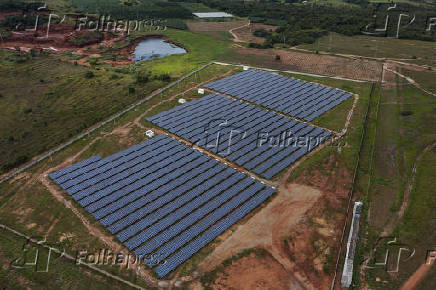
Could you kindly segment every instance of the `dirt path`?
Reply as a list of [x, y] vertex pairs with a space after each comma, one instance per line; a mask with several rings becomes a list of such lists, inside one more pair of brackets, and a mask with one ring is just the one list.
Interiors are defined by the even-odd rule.
[[405, 290], [416, 289], [416, 288], [422, 280], [423, 280], [430, 270], [434, 265], [436, 260], [434, 259], [429, 259], [429, 263], [425, 263], [420, 266], [409, 278], [400, 288], [400, 290]]
[[[399, 211], [396, 217], [390, 219], [388, 223], [384, 228], [381, 236], [390, 236], [397, 222], [399, 222], [403, 216], [409, 204], [410, 195], [413, 189], [413, 186], [415, 182], [416, 176], [417, 165], [424, 155], [426, 153], [434, 147], [436, 146], [436, 142], [427, 146], [420, 152], [415, 161], [413, 165], [412, 171], [412, 175], [410, 176], [409, 181], [404, 193], [403, 197], [403, 201]], [[401, 288], [402, 290], [410, 289], [414, 289], [425, 276], [430, 269], [434, 262], [434, 260], [429, 264], [431, 265], [425, 264], [421, 265], [415, 273], [405, 282]], [[360, 276], [361, 281], [365, 281], [365, 269], [374, 253], [376, 249], [373, 249], [366, 258], [364, 262], [360, 268]]]
[[251, 21], [248, 22], [248, 23], [238, 27], [230, 29], [229, 32], [230, 33], [231, 33], [233, 37], [233, 41], [236, 42], [245, 42], [239, 38], [237, 34], [234, 33], [234, 31], [242, 28], [247, 27], [250, 25]]
[[[417, 165], [424, 155], [426, 153], [433, 148], [436, 147], [436, 142], [429, 145], [422, 150], [416, 159], [412, 171], [412, 175], [409, 180], [408, 185], [405, 191], [404, 196], [403, 202], [399, 211], [396, 221], [399, 221], [403, 216], [408, 206], [410, 197], [416, 177]], [[419, 282], [423, 279], [436, 261], [432, 259], [429, 264], [422, 264], [418, 269], [403, 285], [400, 289], [406, 290], [407, 289], [415, 289]], [[388, 233], [392, 232], [394, 226], [390, 223], [385, 231], [387, 230]]]
[[385, 68], [385, 70], [395, 74], [404, 79], [409, 83], [413, 85], [427, 94], [431, 95], [432, 96], [436, 97], [436, 94], [433, 93], [425, 89], [417, 82], [413, 79], [394, 70], [388, 69], [390, 68]]
[[199, 268], [205, 272], [212, 270], [224, 260], [240, 252], [245, 249], [256, 248], [262, 248], [268, 251], [291, 275], [294, 285], [298, 285], [303, 288], [310, 289], [314, 288], [302, 273], [297, 272], [294, 265], [283, 248], [283, 238], [286, 237], [293, 227], [304, 217], [306, 212], [312, 207], [321, 195], [320, 191], [314, 188], [308, 186], [295, 184], [281, 186], [272, 201], [258, 211], [243, 224], [237, 226], [224, 234], [225, 240], [219, 244], [207, 258], [200, 263]]

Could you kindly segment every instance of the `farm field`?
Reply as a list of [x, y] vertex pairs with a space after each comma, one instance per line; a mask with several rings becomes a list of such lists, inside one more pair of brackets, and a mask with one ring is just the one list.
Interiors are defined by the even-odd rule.
[[[219, 56], [220, 61], [233, 63], [239, 61], [254, 66], [270, 68], [281, 70], [295, 71], [312, 74], [317, 74], [329, 76], [348, 78], [367, 81], [377, 81], [381, 74], [382, 64], [376, 61], [369, 60], [351, 59], [343, 57], [333, 56], [324, 56], [312, 53], [291, 51], [278, 49], [261, 49], [239, 48], [232, 48], [230, 53]], [[280, 59], [276, 59], [276, 55], [280, 56]]]
[[[306, 49], [314, 52], [317, 51], [322, 51], [328, 53], [362, 56], [372, 58], [385, 58], [401, 60], [414, 63], [419, 61], [420, 63], [435, 66], [436, 47], [436, 43], [422, 41], [386, 38], [376, 38], [368, 36], [355, 36], [351, 37], [333, 33], [329, 35], [322, 37], [312, 44], [302, 45], [297, 46], [297, 48]], [[354, 44], [359, 43], [359, 45]]]

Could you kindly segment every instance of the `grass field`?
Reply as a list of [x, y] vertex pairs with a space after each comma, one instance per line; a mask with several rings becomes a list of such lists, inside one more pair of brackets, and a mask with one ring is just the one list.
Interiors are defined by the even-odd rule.
[[46, 55], [38, 55], [34, 57], [24, 54], [1, 51], [1, 68], [0, 77], [2, 81], [0, 85], [0, 108], [2, 112], [0, 119], [0, 146], [2, 171], [6, 171], [38, 154], [43, 152], [66, 140], [132, 103], [152, 91], [166, 84], [159, 80], [151, 80], [145, 84], [136, 82], [135, 74], [131, 74], [109, 68], [101, 68], [89, 69], [66, 62], [61, 61], [54, 57]]
[[403, 70], [402, 73], [407, 76], [411, 77], [414, 80], [425, 89], [429, 91], [434, 94], [436, 94], [436, 71], [427, 71]]
[[[2, 51], [0, 64], [1, 68], [0, 77], [3, 81], [0, 85], [0, 108], [3, 113], [0, 117], [0, 172], [5, 172], [64, 141], [102, 120], [126, 107], [143, 96], [166, 84], [159, 76], [168, 74], [173, 78], [179, 77], [211, 61], [217, 56], [227, 51], [227, 43], [214, 41], [211, 37], [183, 31], [169, 29], [162, 33], [173, 41], [179, 43], [187, 49], [189, 53], [155, 60], [142, 62], [121, 68], [114, 68], [104, 64], [95, 64], [92, 68], [88, 68], [61, 61], [56, 56], [42, 55], [31, 56], [23, 53]], [[147, 73], [151, 76], [147, 82], [137, 82], [136, 75]], [[145, 34], [131, 36], [131, 41], [136, 38]]]
[[390, 58], [412, 60], [416, 60], [417, 59], [426, 64], [433, 65], [436, 63], [436, 43], [413, 40], [396, 39], [388, 38], [364, 36], [364, 35], [351, 37], [333, 33], [330, 34], [321, 38], [313, 44], [300, 45], [299, 48], [308, 49], [314, 51], [322, 51], [343, 54], [348, 54], [380, 58]]
[[[369, 164], [371, 180], [369, 194], [365, 199], [371, 213], [361, 230], [363, 244], [359, 246], [367, 253], [384, 230], [392, 231], [392, 236], [396, 237], [399, 244], [406, 244], [416, 249], [415, 257], [406, 263], [401, 263], [400, 271], [395, 275], [391, 275], [382, 268], [370, 269], [366, 270], [367, 277], [366, 282], [374, 288], [398, 289], [425, 260], [426, 251], [430, 249], [435, 237], [433, 233], [436, 225], [433, 214], [436, 203], [429, 187], [434, 177], [434, 150], [426, 153], [417, 165], [416, 177], [405, 214], [398, 221], [398, 212], [405, 199], [405, 194], [413, 173], [413, 166], [419, 156], [426, 146], [436, 141], [434, 129], [436, 125], [436, 118], [434, 112], [436, 108], [436, 103], [434, 99], [413, 86], [397, 78], [397, 87], [384, 87], [382, 94], [375, 138], [374, 157]], [[390, 282], [388, 287], [384, 281]]]

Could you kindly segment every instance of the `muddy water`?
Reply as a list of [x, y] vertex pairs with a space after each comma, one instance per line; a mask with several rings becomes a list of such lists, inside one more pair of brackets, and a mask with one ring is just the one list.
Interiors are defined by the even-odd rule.
[[151, 38], [142, 41], [137, 45], [134, 52], [133, 61], [135, 62], [152, 59], [165, 57], [170, 55], [177, 54], [184, 54], [188, 52], [185, 49], [175, 45], [167, 42], [163, 39], [159, 38]]

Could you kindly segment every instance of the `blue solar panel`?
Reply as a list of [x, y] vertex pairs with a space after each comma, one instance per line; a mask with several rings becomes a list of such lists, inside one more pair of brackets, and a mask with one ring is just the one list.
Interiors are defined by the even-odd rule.
[[[318, 103], [327, 98], [326, 94], [333, 90], [323, 86], [299, 80], [278, 75], [273, 73], [257, 70], [249, 70], [205, 85], [205, 87], [212, 89], [216, 91], [228, 94], [236, 98], [241, 99], [255, 103], [277, 111], [307, 120], [314, 118], [329, 110], [318, 110], [312, 105]], [[292, 112], [297, 108], [301, 108], [300, 113]], [[301, 109], [305, 112], [304, 116], [301, 115]]]
[[[315, 128], [305, 124], [242, 102], [219, 95], [214, 95], [214, 101], [230, 102], [230, 109], [211, 111], [207, 108], [202, 109], [210, 113], [191, 115], [189, 121], [176, 120], [172, 123], [173, 133], [205, 149], [221, 156], [235, 163], [264, 177], [263, 172], [279, 161], [275, 155], [280, 153], [280, 157], [287, 158], [283, 154], [292, 154], [293, 150], [286, 150], [282, 152], [283, 146], [278, 147], [274, 144], [287, 141], [293, 137], [310, 137], [309, 133]], [[297, 89], [303, 89], [315, 91], [321, 91], [325, 88], [309, 83], [305, 83]], [[171, 118], [173, 110], [168, 110], [166, 116]], [[284, 136], [287, 140], [280, 140]], [[170, 128], [162, 126], [165, 130]], [[292, 79], [292, 83], [298, 82]], [[335, 105], [332, 101], [331, 106]], [[182, 113], [179, 109], [178, 113]]]
[[[172, 252], [166, 252], [169, 257], [188, 241], [194, 239], [193, 232], [200, 234], [229, 213], [252, 203], [250, 197], [261, 191], [265, 191], [265, 186], [251, 178], [165, 135], [161, 135], [105, 158], [95, 157], [52, 174], [52, 179], [62, 181], [59, 186], [68, 187], [67, 192], [106, 227], [113, 233], [129, 248], [142, 255], [160, 250], [162, 243], [174, 245]], [[245, 106], [243, 110], [231, 110], [236, 114], [247, 111]], [[246, 116], [238, 120], [247, 119], [245, 125], [249, 127], [249, 121]], [[185, 110], [178, 107], [178, 113], [182, 114]], [[180, 241], [179, 236], [183, 236], [186, 240]], [[152, 119], [157, 120], [168, 113]], [[173, 244], [176, 239], [179, 244]]]
[[[159, 277], [163, 277], [175, 269], [194, 254], [204, 247], [229, 228], [257, 207], [274, 193], [273, 189], [265, 189], [258, 193], [251, 199], [236, 210], [223, 219], [217, 224], [206, 231], [199, 237], [181, 249], [172, 256], [164, 263], [158, 266], [155, 270]], [[161, 255], [157, 254], [156, 256], [160, 259], [169, 255]]]

